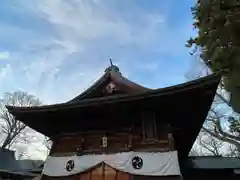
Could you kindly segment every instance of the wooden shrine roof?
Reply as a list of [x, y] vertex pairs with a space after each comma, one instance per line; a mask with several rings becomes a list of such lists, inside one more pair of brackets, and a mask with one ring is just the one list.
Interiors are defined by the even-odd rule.
[[[210, 75], [193, 81], [165, 88], [152, 90], [136, 84], [126, 79], [117, 71], [110, 70], [105, 73], [102, 78], [86, 91], [72, 100], [65, 103], [50, 105], [31, 107], [19, 107], [7, 106], [9, 112], [15, 116], [16, 118], [37, 131], [47, 136], [51, 137], [58, 134], [82, 131], [87, 131], [89, 127], [95, 126], [99, 127], [103, 124], [110, 126], [121, 126], [124, 122], [134, 121], [133, 116], [144, 110], [149, 109], [156, 111], [157, 122], [166, 122], [170, 124], [178, 130], [174, 134], [178, 151], [182, 151], [187, 155], [191, 148], [200, 130], [212, 103], [220, 78], [218, 74]], [[109, 80], [113, 81], [117, 87], [117, 93], [103, 96], [102, 91]]]
[[[100, 106], [104, 104], [124, 102], [129, 102], [138, 100], [142, 99], [146, 99], [170, 95], [177, 95], [177, 93], [187, 93], [193, 90], [199, 90], [203, 91], [203, 93], [207, 94], [211, 94], [211, 93], [215, 94], [218, 83], [219, 83], [220, 77], [218, 74], [213, 74], [208, 76], [191, 81], [184, 83], [164, 88], [154, 89], [150, 89], [146, 90], [145, 87], [142, 92], [138, 92], [126, 94], [120, 94], [109, 96], [99, 97], [87, 98], [83, 98], [85, 93], [81, 94], [75, 98], [65, 103], [62, 103], [50, 105], [35, 106], [29, 107], [6, 106], [10, 113], [14, 115], [21, 113], [27, 113], [24, 115], [28, 115], [28, 113], [42, 112], [55, 111], [60, 111], [64, 109], [83, 107]], [[210, 86], [210, 90], [204, 87]], [[182, 103], [184, 104], [184, 100]]]
[[80, 100], [93, 98], [100, 97], [106, 95], [103, 91], [105, 90], [104, 88], [110, 83], [114, 83], [116, 86], [118, 91], [124, 94], [134, 93], [139, 92], [143, 92], [151, 90], [151, 89], [144, 87], [138, 84], [131, 81], [123, 76], [122, 75], [117, 66], [111, 66], [105, 70], [105, 72], [95, 83], [82, 93], [68, 102], [69, 103], [75, 102]]

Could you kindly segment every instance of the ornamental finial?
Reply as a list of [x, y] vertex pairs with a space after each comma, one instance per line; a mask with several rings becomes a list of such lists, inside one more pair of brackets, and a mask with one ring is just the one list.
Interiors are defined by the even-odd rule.
[[112, 62], [111, 56], [110, 58], [109, 56], [110, 66], [113, 67], [114, 66]]
[[120, 72], [119, 68], [115, 65], [113, 64], [112, 59], [113, 58], [109, 57], [110, 66], [107, 68], [106, 68], [105, 72], [113, 72], [111, 71], [119, 72], [120, 74]]

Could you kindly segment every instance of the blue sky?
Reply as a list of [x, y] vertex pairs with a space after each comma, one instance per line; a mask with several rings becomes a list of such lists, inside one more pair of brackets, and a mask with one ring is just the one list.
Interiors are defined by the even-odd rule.
[[185, 0], [179, 1], [167, 0], [163, 1], [155, 0], [130, 0], [126, 1], [118, 0], [114, 1], [110, 0], [48, 0], [34, 1], [30, 0], [22, 1], [10, 1], [4, 0], [0, 6], [0, 93], [18, 90], [23, 90], [37, 96], [46, 104], [67, 101], [80, 93], [97, 79], [109, 64], [108, 57], [111, 56], [115, 64], [119, 66], [123, 74], [133, 80], [148, 87], [155, 88], [163, 87], [180, 83], [185, 81], [185, 75], [192, 63], [193, 59], [189, 54], [189, 49], [185, 48], [185, 42], [194, 32], [192, 28], [192, 19], [190, 8], [194, 2], [193, 0]]
[[190, 50], [184, 47], [187, 40], [194, 33], [190, 8], [195, 1], [191, 0], [114, 0], [43, 0], [39, 1], [29, 0], [22, 1], [18, 0], [14, 1], [2, 0], [0, 6], [0, 94], [20, 90], [26, 91], [40, 98], [43, 103], [48, 104], [67, 101], [80, 93], [97, 79], [109, 64], [108, 57], [112, 57], [114, 63], [118, 65], [123, 75], [145, 86], [153, 88], [159, 88], [180, 83], [186, 81], [185, 75], [193, 64], [193, 58], [189, 54]]

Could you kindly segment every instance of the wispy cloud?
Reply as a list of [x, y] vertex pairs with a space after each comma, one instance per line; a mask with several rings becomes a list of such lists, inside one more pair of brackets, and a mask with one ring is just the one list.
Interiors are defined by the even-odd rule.
[[[53, 82], [59, 74], [66, 74], [66, 71], [72, 71], [76, 77], [75, 71], [86, 69], [91, 69], [93, 78], [98, 76], [99, 67], [103, 68], [107, 66], [107, 57], [110, 55], [118, 56], [116, 51], [121, 51], [125, 48], [140, 48], [145, 50], [157, 41], [158, 31], [164, 23], [164, 15], [160, 13], [140, 12], [137, 7], [133, 7], [131, 12], [134, 16], [138, 16], [138, 19], [132, 19], [122, 14], [120, 9], [113, 8], [104, 1], [90, 1], [78, 0], [66, 1], [62, 0], [58, 1], [55, 0], [51, 1], [44, 0], [39, 2], [18, 3], [13, 6], [20, 6], [33, 16], [29, 23], [35, 20], [43, 24], [41, 28], [45, 30], [39, 30], [33, 27], [25, 29], [23, 24], [7, 24], [1, 25], [3, 29], [8, 30], [7, 34], [12, 41], [12, 45], [17, 46], [13, 60], [18, 61], [13, 69], [19, 68], [19, 64], [22, 69], [18, 69], [15, 73], [23, 73], [19, 83], [14, 86], [24, 87], [28, 90], [32, 91], [37, 94], [41, 91], [37, 86], [41, 83], [42, 88], [44, 85], [43, 78], [45, 82], [45, 88], [52, 88]], [[10, 38], [10, 34], [20, 35], [16, 40]], [[75, 64], [79, 69], [71, 67], [67, 64]], [[68, 65], [64, 72], [61, 68]], [[38, 93], [33, 91], [37, 88]], [[81, 75], [81, 79], [86, 78]], [[116, 52], [112, 52], [114, 48]], [[44, 91], [50, 93], [46, 89]], [[10, 79], [8, 82], [12, 82]]]
[[7, 78], [8, 77], [11, 75], [11, 68], [10, 64], [7, 64], [5, 67], [1, 68], [0, 75], [0, 85], [4, 86], [2, 85], [5, 85], [3, 83]]
[[7, 59], [9, 58], [10, 54], [9, 52], [0, 52], [0, 60]]

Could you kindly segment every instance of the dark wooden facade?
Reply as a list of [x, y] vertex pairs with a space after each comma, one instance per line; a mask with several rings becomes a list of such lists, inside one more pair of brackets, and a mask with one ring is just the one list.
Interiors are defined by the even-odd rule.
[[[156, 124], [154, 117], [148, 114], [144, 114], [141, 120], [137, 123], [133, 123], [130, 121], [123, 127], [116, 129], [111, 128], [99, 131], [92, 131], [84, 132], [84, 131], [73, 134], [62, 134], [58, 136], [52, 137], [53, 145], [50, 154], [52, 156], [69, 156], [77, 154], [79, 156], [86, 154], [107, 153], [115, 153], [127, 151], [148, 151], [163, 152], [172, 151], [176, 150], [174, 146], [174, 140], [172, 134], [170, 125], [164, 124]], [[136, 176], [126, 173], [117, 170], [112, 168], [106, 164], [102, 163], [102, 164], [83, 173], [68, 177], [67, 179], [75, 180], [141, 180], [141, 176]], [[42, 180], [57, 179], [52, 177], [43, 176]], [[178, 176], [179, 177], [171, 177], [171, 179], [179, 179], [182, 177]], [[164, 177], [163, 179], [169, 179], [169, 177]], [[64, 179], [63, 177], [59, 179]]]
[[[60, 104], [28, 108], [7, 106], [8, 110], [18, 119], [25, 123], [32, 128], [50, 137], [53, 141], [53, 145], [50, 154], [52, 156], [63, 156], [76, 154], [79, 155], [97, 153], [112, 153], [128, 151], [142, 151], [159, 152], [178, 151], [180, 161], [183, 161], [187, 156], [198, 133], [210, 107], [220, 78], [218, 75], [214, 75], [180, 85], [156, 90], [150, 89], [137, 84], [123, 77], [118, 68], [112, 65], [96, 83], [80, 95], [70, 101]], [[102, 179], [142, 179], [142, 177], [119, 172], [104, 164], [95, 168], [90, 171], [82, 174], [63, 178], [67, 179]], [[45, 176], [43, 179], [57, 179]], [[181, 177], [163, 177], [168, 179]], [[108, 176], [109, 173], [114, 175]]]
[[[143, 121], [137, 124], [133, 124], [129, 121], [129, 127], [116, 129], [108, 129], [100, 131], [94, 131], [82, 132], [70, 134], [63, 134], [52, 138], [53, 144], [50, 154], [59, 156], [60, 155], [68, 155], [76, 153], [82, 154], [95, 153], [103, 153], [101, 152], [109, 153], [113, 153], [133, 150], [142, 151], [158, 151], [162, 152], [171, 151], [175, 150], [174, 141], [171, 130], [169, 125], [163, 124], [156, 125], [152, 123], [150, 118], [147, 123]], [[153, 130], [154, 132], [154, 137], [153, 134]]]

